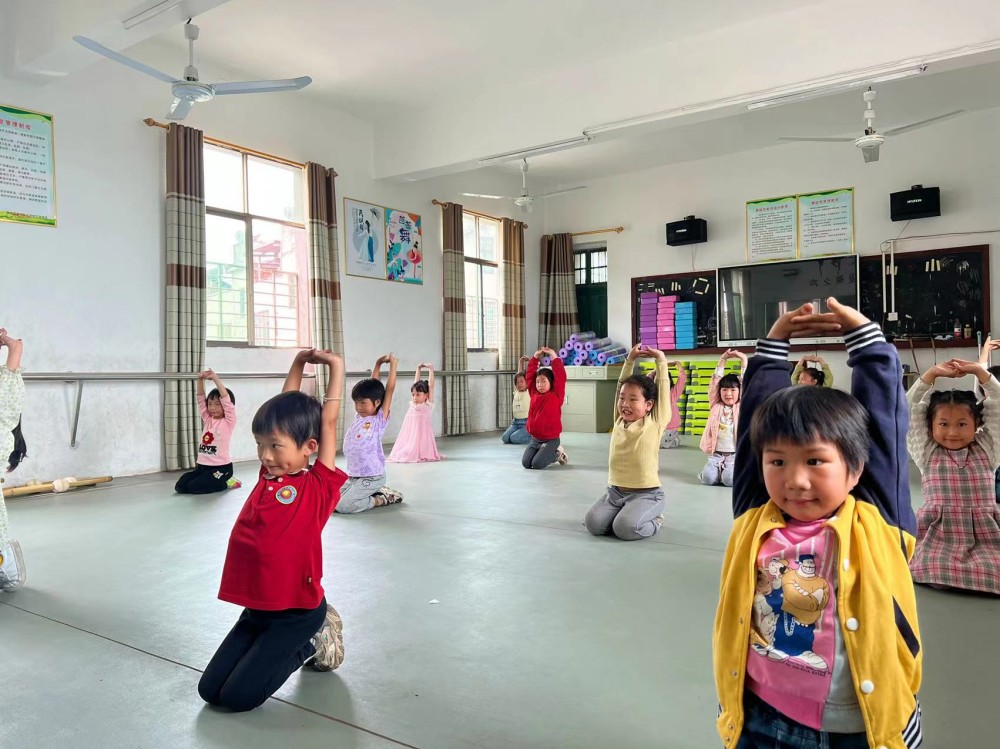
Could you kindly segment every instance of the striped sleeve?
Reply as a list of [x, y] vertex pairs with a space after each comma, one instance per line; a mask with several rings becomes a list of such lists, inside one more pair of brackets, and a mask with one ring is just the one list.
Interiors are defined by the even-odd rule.
[[787, 361], [790, 350], [790, 343], [786, 340], [777, 340], [764, 338], [758, 340], [756, 348], [756, 355], [770, 359], [782, 361]]
[[850, 354], [876, 343], [885, 342], [885, 338], [883, 332], [877, 324], [873, 322], [869, 322], [860, 327], [846, 333], [844, 337], [846, 349]]

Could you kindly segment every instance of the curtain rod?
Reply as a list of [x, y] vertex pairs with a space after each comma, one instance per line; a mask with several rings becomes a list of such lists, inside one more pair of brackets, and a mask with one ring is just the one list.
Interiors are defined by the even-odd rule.
[[[235, 150], [239, 152], [264, 158], [290, 166], [304, 169], [306, 164], [295, 161], [269, 153], [249, 148], [218, 139], [207, 136], [203, 136], [203, 140], [207, 143]], [[152, 118], [146, 118], [142, 122], [150, 127], [156, 127], [167, 130], [169, 125], [157, 121]], [[334, 170], [334, 176], [339, 176]]]
[[625, 230], [625, 228], [621, 226], [616, 227], [602, 229], [571, 233], [572, 237], [594, 234], [608, 233], [612, 232], [619, 234]]
[[[510, 218], [508, 217], [500, 217], [476, 211], [463, 207], [463, 212], [469, 213], [478, 216], [500, 221], [504, 218]], [[452, 204], [451, 202], [436, 200], [438, 199], [432, 199], [432, 204], [443, 207], [444, 208]], [[528, 228], [527, 224], [523, 222], [519, 222], [523, 224], [524, 228]], [[511, 219], [509, 220], [518, 221], [515, 219]]]

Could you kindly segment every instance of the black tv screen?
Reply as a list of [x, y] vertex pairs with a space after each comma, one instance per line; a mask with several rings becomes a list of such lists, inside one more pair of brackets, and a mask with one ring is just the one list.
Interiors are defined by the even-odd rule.
[[[840, 301], [855, 307], [859, 306], [858, 255], [849, 255], [806, 259], [793, 261], [760, 263], [718, 268], [718, 337], [720, 346], [749, 345], [766, 336], [775, 320], [782, 314], [807, 302], [813, 302], [820, 312], [829, 311], [824, 300], [832, 295]], [[815, 343], [842, 341], [842, 337], [818, 337], [801, 340]]]

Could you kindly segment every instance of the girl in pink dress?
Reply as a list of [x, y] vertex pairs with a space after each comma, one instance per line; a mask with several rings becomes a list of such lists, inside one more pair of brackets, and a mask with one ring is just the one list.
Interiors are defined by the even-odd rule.
[[[442, 459], [437, 449], [431, 420], [434, 404], [434, 370], [431, 364], [423, 363], [417, 365], [414, 382], [411, 388], [411, 402], [392, 450], [387, 460], [393, 463], [409, 463], [435, 461]], [[421, 374], [422, 369], [428, 370], [428, 380], [421, 380]]]

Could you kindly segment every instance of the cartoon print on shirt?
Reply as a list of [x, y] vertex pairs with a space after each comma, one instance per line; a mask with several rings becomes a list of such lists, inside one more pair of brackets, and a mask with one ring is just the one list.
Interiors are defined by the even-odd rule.
[[214, 444], [214, 434], [210, 431], [204, 431], [200, 446], [199, 447], [199, 452], [208, 455], [216, 455], [218, 450], [218, 446]]
[[754, 631], [751, 636], [753, 650], [762, 656], [781, 661], [791, 659], [812, 669], [821, 672], [829, 670], [830, 666], [825, 659], [813, 651], [816, 625], [830, 601], [831, 590], [827, 580], [817, 574], [816, 556], [812, 554], [801, 554], [794, 569], [785, 559], [773, 558], [766, 568], [758, 568], [753, 610]]

